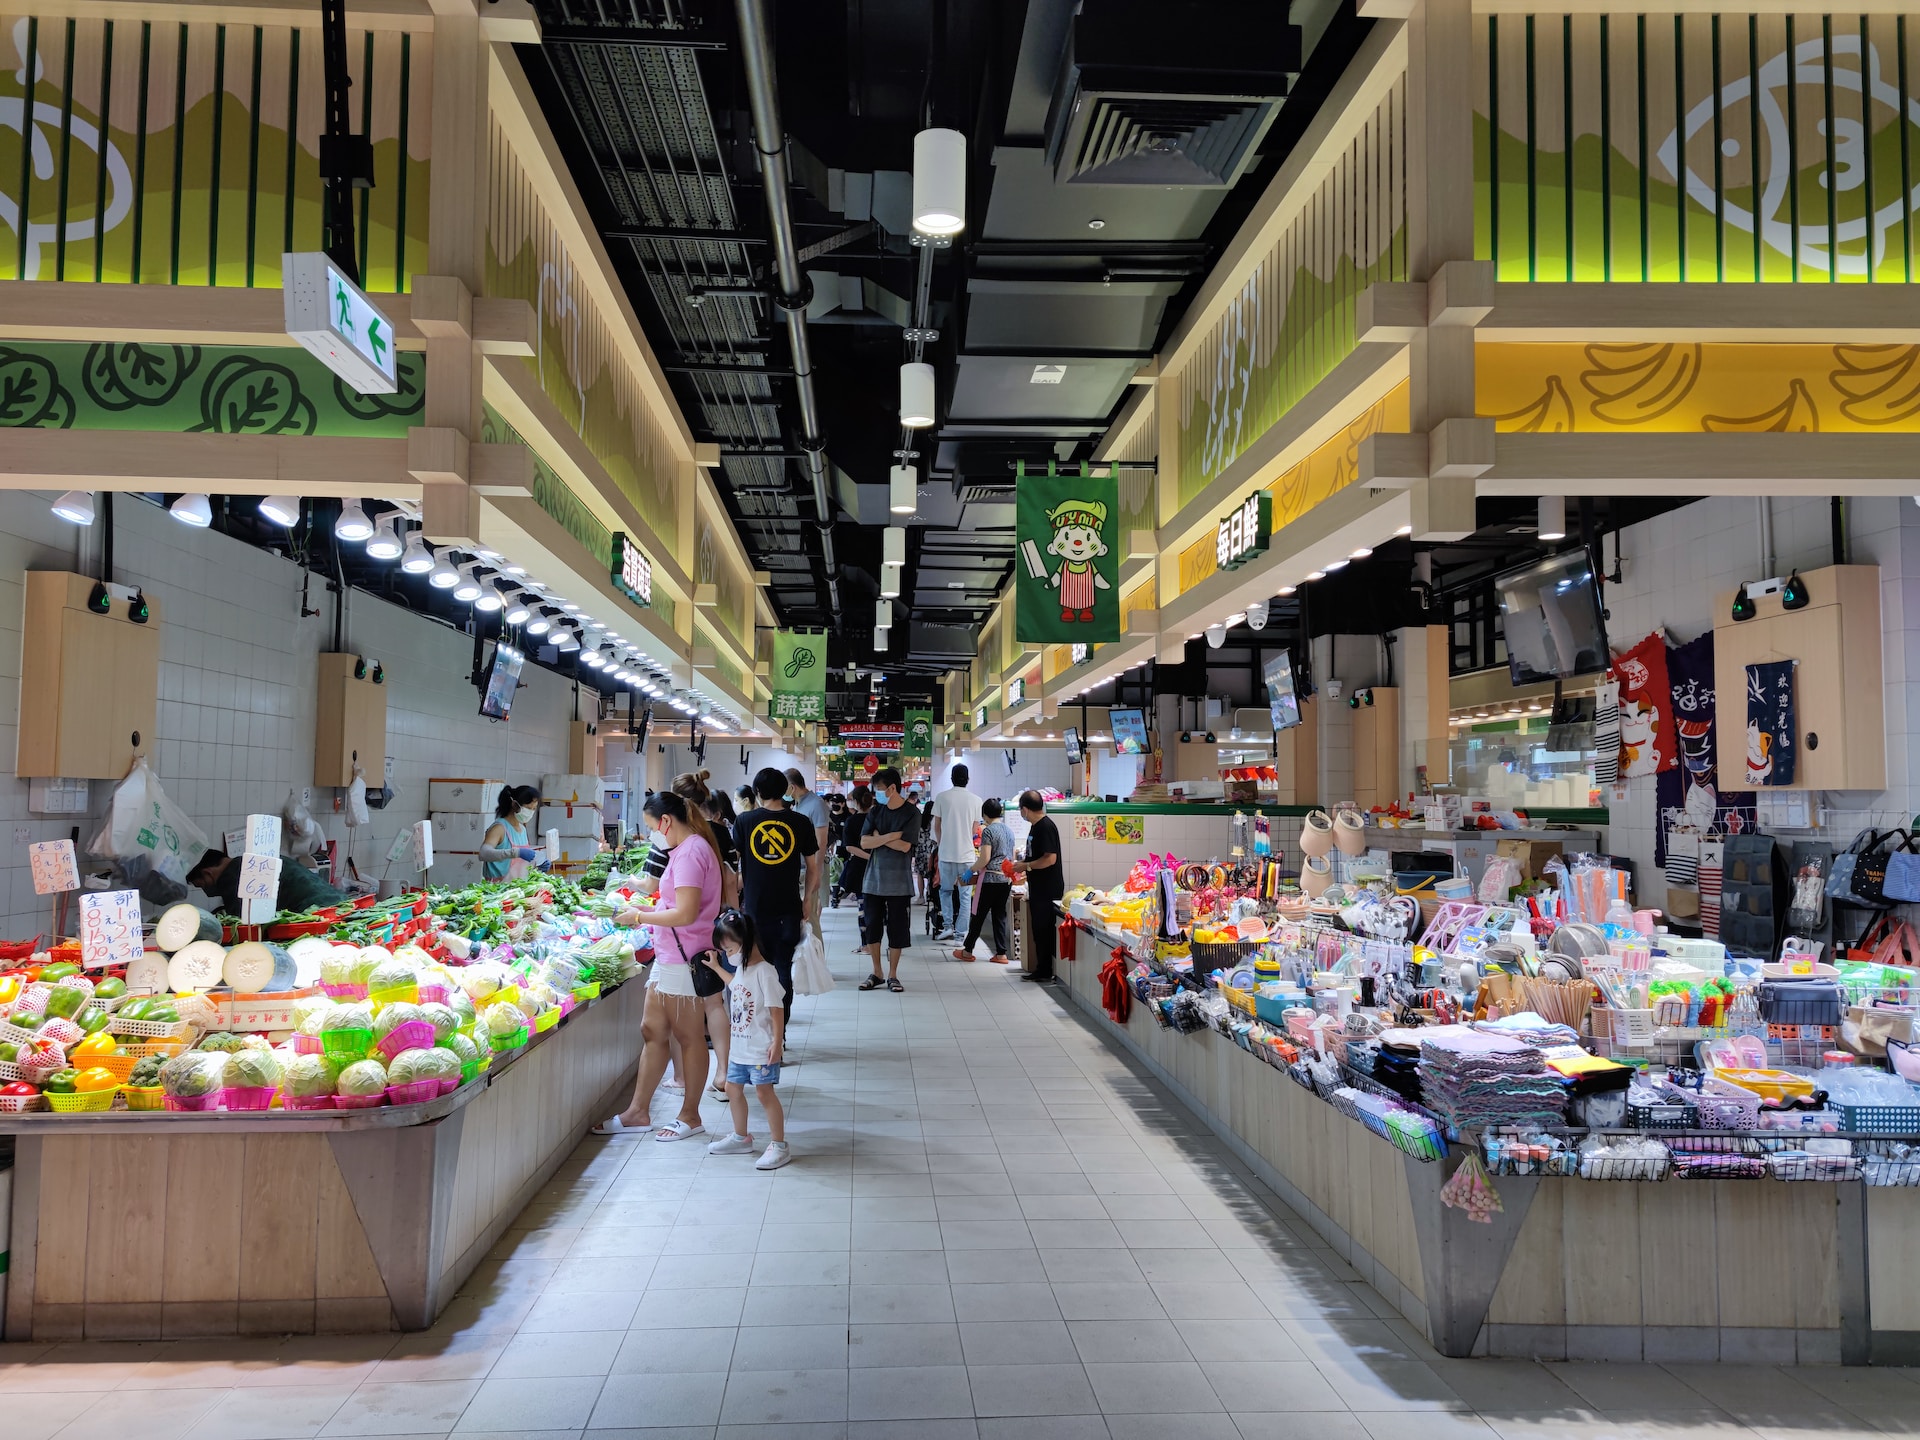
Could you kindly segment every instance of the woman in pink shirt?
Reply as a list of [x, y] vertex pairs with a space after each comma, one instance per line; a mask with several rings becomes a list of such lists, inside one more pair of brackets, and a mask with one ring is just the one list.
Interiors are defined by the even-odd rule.
[[655, 843], [670, 851], [666, 869], [660, 878], [659, 904], [638, 912], [654, 929], [654, 956], [643, 1020], [643, 1047], [633, 1100], [625, 1110], [594, 1128], [595, 1135], [613, 1135], [649, 1126], [651, 1102], [668, 1064], [670, 1039], [678, 1043], [684, 1084], [679, 1116], [654, 1130], [656, 1141], [678, 1141], [704, 1132], [698, 1108], [708, 1069], [704, 1002], [695, 992], [692, 969], [700, 953], [713, 947], [713, 924], [722, 903], [722, 873], [717, 853], [682, 796], [666, 790], [648, 797], [643, 810]]

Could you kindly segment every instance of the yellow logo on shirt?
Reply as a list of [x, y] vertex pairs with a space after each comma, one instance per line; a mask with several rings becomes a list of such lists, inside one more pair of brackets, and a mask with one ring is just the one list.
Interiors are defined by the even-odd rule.
[[791, 825], [779, 821], [767, 820], [756, 825], [749, 836], [749, 849], [754, 858], [763, 864], [778, 865], [788, 860], [794, 852], [794, 835]]

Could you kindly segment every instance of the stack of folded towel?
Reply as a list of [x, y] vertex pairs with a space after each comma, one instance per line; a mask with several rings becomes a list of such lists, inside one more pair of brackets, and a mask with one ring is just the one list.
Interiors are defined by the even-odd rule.
[[1478, 1128], [1487, 1125], [1564, 1123], [1567, 1089], [1564, 1080], [1549, 1070], [1540, 1049], [1517, 1037], [1483, 1032], [1470, 1026], [1455, 1025], [1421, 1029], [1420, 1074], [1423, 1103], [1456, 1127]]

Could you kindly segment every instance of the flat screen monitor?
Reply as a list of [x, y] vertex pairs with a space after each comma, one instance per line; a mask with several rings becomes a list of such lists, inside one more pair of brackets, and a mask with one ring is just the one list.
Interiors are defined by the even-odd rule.
[[1081, 737], [1077, 727], [1069, 726], [1064, 730], [1064, 743], [1068, 764], [1075, 765], [1082, 763], [1084, 752]]
[[1145, 714], [1141, 709], [1115, 708], [1110, 711], [1110, 721], [1115, 753], [1125, 755], [1144, 755], [1149, 750]]
[[503, 721], [508, 718], [525, 661], [524, 655], [512, 646], [496, 643], [485, 681], [479, 713], [484, 717]]
[[1504, 632], [1513, 684], [1522, 685], [1598, 672], [1608, 665], [1607, 635], [1589, 552], [1583, 547], [1496, 577], [1495, 586], [1504, 619]]
[[1012, 748], [1005, 748], [1002, 753], [1007, 774], [1012, 775], [1017, 765], [1017, 751]]
[[1290, 652], [1283, 652], [1267, 662], [1264, 668], [1264, 676], [1268, 691], [1272, 729], [1277, 732], [1292, 728], [1302, 723]]

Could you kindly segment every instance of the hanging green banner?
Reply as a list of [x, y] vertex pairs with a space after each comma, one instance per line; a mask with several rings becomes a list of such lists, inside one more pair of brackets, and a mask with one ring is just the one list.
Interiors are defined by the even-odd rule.
[[820, 721], [825, 719], [826, 635], [825, 631], [775, 631], [771, 679], [772, 701], [771, 718], [778, 720]]
[[1016, 638], [1022, 643], [1110, 643], [1120, 637], [1118, 487], [1113, 476], [1026, 474], [1023, 466], [1017, 476], [1018, 560], [1016, 564], [1017, 599]]
[[904, 733], [901, 753], [904, 758], [931, 758], [933, 751], [932, 739], [933, 725], [932, 710], [904, 710]]

